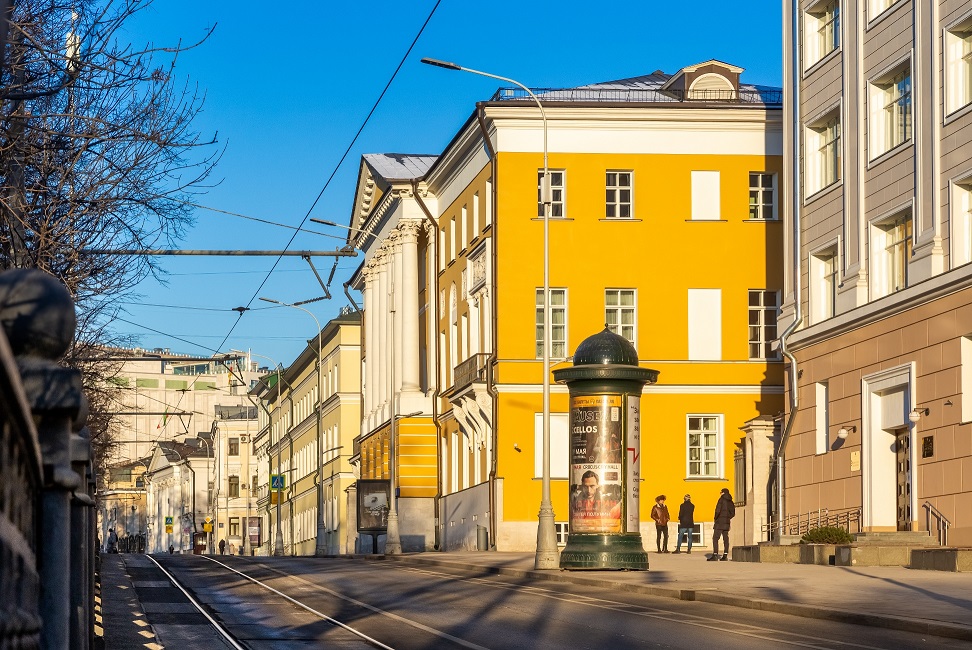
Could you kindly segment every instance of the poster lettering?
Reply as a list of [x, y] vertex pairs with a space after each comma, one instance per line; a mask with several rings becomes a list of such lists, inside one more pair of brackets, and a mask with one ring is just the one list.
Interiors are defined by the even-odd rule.
[[571, 396], [571, 427], [570, 431], [571, 451], [570, 528], [573, 533], [622, 533], [622, 473], [624, 466], [622, 419], [622, 395]]

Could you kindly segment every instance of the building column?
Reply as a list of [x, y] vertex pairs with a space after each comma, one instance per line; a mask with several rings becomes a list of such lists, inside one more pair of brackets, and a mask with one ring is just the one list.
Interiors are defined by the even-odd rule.
[[437, 351], [439, 347], [439, 324], [438, 320], [440, 316], [439, 308], [438, 273], [438, 255], [436, 238], [438, 229], [429, 223], [424, 226], [427, 242], [427, 266], [426, 270], [427, 280], [426, 294], [428, 306], [426, 313], [427, 356], [426, 360], [429, 394], [434, 393], [439, 384], [439, 374], [440, 370], [437, 361]]
[[374, 413], [376, 406], [376, 391], [377, 385], [376, 376], [378, 357], [379, 356], [377, 343], [376, 330], [378, 319], [376, 295], [377, 291], [377, 279], [373, 264], [369, 262], [364, 269], [365, 287], [364, 300], [365, 304], [364, 333], [366, 352], [366, 370], [364, 380], [364, 400], [363, 417], [369, 419]]
[[[392, 345], [393, 354], [392, 358], [394, 377], [392, 400], [401, 392], [403, 383], [403, 351], [410, 346], [407, 340], [402, 337], [404, 317], [404, 298], [406, 290], [403, 281], [403, 243], [400, 230], [394, 230], [391, 239], [392, 250], [391, 269], [393, 280], [392, 303], [395, 311], [394, 330], [391, 334], [394, 338]], [[392, 408], [398, 408], [398, 404], [393, 404]]]
[[384, 407], [388, 398], [387, 361], [389, 334], [388, 329], [389, 307], [389, 274], [387, 250], [383, 247], [375, 256], [378, 270], [378, 286], [376, 315], [378, 320], [377, 326], [378, 338], [377, 375], [378, 381], [376, 387], [377, 402], [376, 407], [380, 415], [377, 419], [380, 423], [384, 418]]
[[418, 264], [417, 247], [420, 224], [414, 221], [406, 221], [399, 225], [401, 236], [401, 296], [402, 302], [400, 316], [401, 345], [400, 356], [402, 363], [401, 383], [403, 392], [416, 392], [420, 391], [419, 360], [418, 293]]

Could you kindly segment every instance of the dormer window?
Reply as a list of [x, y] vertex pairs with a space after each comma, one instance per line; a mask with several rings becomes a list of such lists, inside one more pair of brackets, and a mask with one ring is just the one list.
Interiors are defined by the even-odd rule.
[[731, 82], [725, 77], [717, 73], [706, 73], [696, 78], [692, 83], [689, 89], [687, 98], [691, 100], [707, 100], [711, 101], [724, 100], [734, 100], [736, 97], [735, 88]]

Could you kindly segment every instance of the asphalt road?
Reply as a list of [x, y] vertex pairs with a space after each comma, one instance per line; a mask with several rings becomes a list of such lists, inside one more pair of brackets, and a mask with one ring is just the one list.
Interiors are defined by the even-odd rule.
[[541, 583], [506, 577], [476, 577], [452, 570], [410, 567], [403, 564], [350, 559], [207, 557], [189, 556], [157, 556], [162, 565], [184, 585], [244, 647], [269, 649], [390, 647], [399, 650], [439, 648], [564, 648], [569, 650], [643, 648], [816, 648], [839, 649], [864, 648], [971, 648], [971, 643], [902, 632], [610, 590], [548, 581]]

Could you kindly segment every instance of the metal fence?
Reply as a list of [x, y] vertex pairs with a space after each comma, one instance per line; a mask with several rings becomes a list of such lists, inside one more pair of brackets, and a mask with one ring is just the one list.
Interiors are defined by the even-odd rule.
[[[783, 91], [778, 89], [749, 86], [734, 90], [690, 90], [646, 88], [623, 88], [585, 87], [563, 89], [549, 88], [541, 88], [531, 89], [542, 102], [613, 103], [673, 103], [677, 102], [696, 103], [747, 104], [781, 107], [783, 100]], [[533, 101], [522, 88], [505, 87], [497, 90], [489, 100], [493, 102], [508, 101]]]
[[86, 409], [79, 373], [56, 363], [72, 341], [75, 325], [74, 305], [66, 289], [52, 277], [39, 271], [19, 269], [0, 273], [0, 476], [4, 477], [0, 485], [0, 648], [88, 649], [94, 642], [94, 588], [95, 552], [94, 471], [84, 423]]

